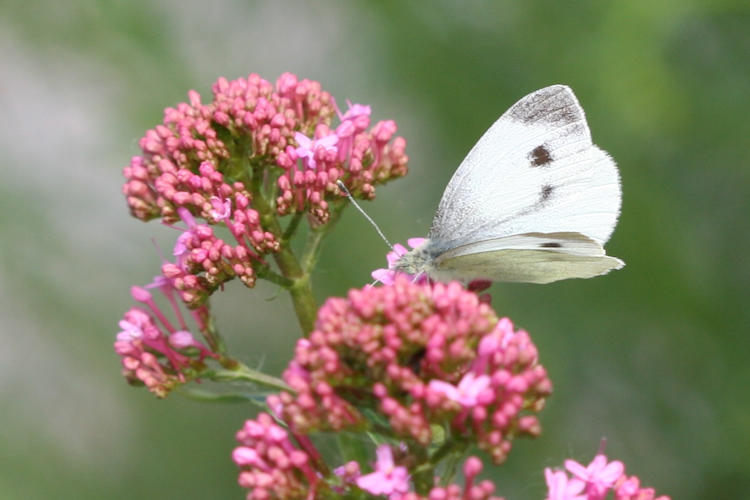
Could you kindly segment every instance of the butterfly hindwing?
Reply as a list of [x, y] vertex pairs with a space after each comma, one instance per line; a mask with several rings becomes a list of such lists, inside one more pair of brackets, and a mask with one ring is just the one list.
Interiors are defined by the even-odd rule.
[[613, 269], [620, 269], [624, 264], [621, 260], [606, 255], [602, 246], [596, 241], [582, 234], [581, 233], [530, 233], [470, 243], [449, 250], [437, 256], [434, 260], [431, 274], [437, 279], [460, 279], [466, 281], [482, 278], [497, 281], [508, 281], [538, 283], [547, 283], [570, 278], [588, 278], [604, 274]]

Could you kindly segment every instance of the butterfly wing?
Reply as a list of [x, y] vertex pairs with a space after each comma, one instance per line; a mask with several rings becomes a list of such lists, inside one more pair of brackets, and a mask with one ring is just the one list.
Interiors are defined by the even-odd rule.
[[467, 281], [480, 278], [501, 281], [540, 283], [547, 283], [570, 278], [588, 278], [604, 274], [613, 269], [619, 269], [625, 265], [621, 260], [606, 255], [600, 243], [582, 234], [573, 232], [562, 233], [530, 233], [474, 242], [453, 248], [441, 254], [434, 259], [430, 275], [439, 280], [457, 279]]
[[468, 243], [533, 232], [546, 233], [574, 232], [584, 234], [602, 245], [609, 238], [617, 221], [621, 200], [619, 177], [614, 161], [603, 151], [593, 145], [584, 113], [571, 89], [562, 85], [555, 85], [535, 91], [518, 101], [487, 130], [460, 165], [444, 192], [431, 228], [429, 237], [445, 248], [453, 248]]

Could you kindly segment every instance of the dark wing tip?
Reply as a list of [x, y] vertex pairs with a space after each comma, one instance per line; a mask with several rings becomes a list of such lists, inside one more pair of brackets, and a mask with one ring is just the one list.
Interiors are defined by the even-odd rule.
[[521, 99], [510, 108], [507, 113], [511, 118], [526, 124], [540, 123], [558, 125], [564, 125], [584, 119], [583, 111], [573, 91], [566, 85], [559, 84], [543, 88], [529, 94]]

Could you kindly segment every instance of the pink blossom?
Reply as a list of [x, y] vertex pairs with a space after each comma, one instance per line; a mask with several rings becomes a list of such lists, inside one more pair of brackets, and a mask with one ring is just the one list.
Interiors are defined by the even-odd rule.
[[657, 497], [654, 488], [642, 488], [640, 485], [640, 479], [635, 476], [628, 477], [623, 473], [614, 486], [615, 491], [614, 500], [670, 500], [670, 497], [663, 495]]
[[232, 451], [232, 459], [240, 469], [238, 480], [239, 486], [251, 490], [246, 498], [271, 498], [282, 499], [315, 498], [315, 492], [321, 476], [315, 469], [314, 464], [318, 457], [316, 451], [299, 449], [296, 444], [299, 439], [292, 439], [288, 431], [276, 423], [268, 413], [259, 413], [255, 419], [247, 420], [243, 426], [235, 435], [239, 446]]
[[[192, 307], [198, 307], [214, 291], [233, 278], [237, 278], [249, 287], [254, 286], [256, 279], [256, 266], [262, 263], [262, 254], [279, 251], [279, 243], [273, 234], [259, 230], [260, 215], [254, 210], [247, 207], [248, 201], [244, 195], [236, 195], [235, 200], [235, 209], [232, 213], [232, 220], [225, 219], [225, 222], [235, 240], [236, 246], [217, 237], [211, 225], [197, 223], [190, 211], [183, 207], [177, 208], [177, 213], [187, 226], [176, 240], [173, 253], [176, 257], [175, 263], [165, 263], [162, 267], [162, 273], [186, 304]], [[223, 210], [230, 209], [230, 202], [214, 198], [216, 205]], [[223, 216], [219, 212], [211, 216]]]
[[145, 337], [144, 336], [144, 327], [148, 326], [150, 319], [146, 313], [138, 309], [134, 309], [132, 314], [118, 323], [122, 330], [117, 335], [117, 340], [128, 342]]
[[215, 196], [210, 197], [210, 202], [213, 208], [208, 212], [214, 220], [219, 221], [223, 221], [229, 218], [231, 211], [231, 200], [228, 198], [221, 199]]
[[347, 120], [353, 120], [359, 118], [357, 117], [365, 116], [369, 117], [371, 113], [371, 107], [368, 105], [364, 105], [353, 103], [347, 99], [348, 110], [345, 112], [341, 118], [342, 121]]
[[322, 149], [322, 153], [331, 153], [335, 154], [337, 150], [335, 146], [340, 138], [334, 133], [328, 135], [317, 139], [311, 139], [301, 133], [296, 132], [294, 136], [299, 145], [295, 151], [298, 157], [302, 159], [308, 168], [312, 169], [316, 169], [316, 154], [322, 154], [317, 150]]
[[[434, 391], [443, 395], [447, 398], [457, 402], [466, 407], [475, 407], [479, 402], [480, 396], [485, 395], [487, 390], [490, 386], [490, 377], [484, 374], [478, 376], [472, 372], [468, 372], [461, 380], [457, 387], [451, 384], [440, 380], [432, 380], [429, 384], [429, 388]], [[492, 398], [491, 393], [488, 397]]]
[[[228, 198], [236, 205], [238, 195], [242, 194], [252, 209], [251, 183], [248, 175], [233, 170], [231, 158], [249, 154], [250, 163], [276, 176], [279, 193], [276, 202], [277, 214], [282, 215], [297, 212], [309, 212], [316, 224], [325, 224], [330, 216], [329, 203], [339, 197], [335, 182], [342, 178], [354, 196], [365, 199], [375, 198], [375, 186], [406, 174], [408, 158], [405, 152], [406, 140], [395, 136], [396, 126], [392, 120], [381, 121], [368, 131], [371, 110], [369, 106], [350, 103], [350, 109], [340, 117], [341, 123], [337, 128], [331, 125], [336, 113], [335, 101], [319, 82], [298, 78], [289, 72], [280, 76], [275, 85], [254, 74], [234, 80], [219, 78], [212, 87], [213, 99], [204, 99], [195, 91], [189, 91], [187, 101], [165, 110], [163, 122], [147, 132], [139, 142], [143, 154], [133, 157], [123, 171], [126, 181], [122, 189], [132, 215], [144, 221], [159, 217], [166, 223], [176, 222], [177, 208], [184, 207], [211, 225], [235, 218], [237, 208], [229, 212], [215, 204], [215, 197], [223, 204]], [[300, 157], [307, 167], [300, 172], [295, 165]], [[230, 172], [234, 182], [227, 182], [223, 175]], [[261, 235], [270, 231], [259, 222]], [[277, 174], [274, 166], [282, 167], [283, 173]]]
[[[538, 362], [535, 349], [527, 333], [519, 329], [502, 348], [497, 325], [502, 322], [502, 331], [514, 328], [509, 320], [499, 321], [490, 307], [458, 283], [417, 283], [399, 274], [391, 285], [351, 290], [346, 298], [330, 298], [319, 310], [315, 330], [297, 344], [294, 358], [284, 373], [284, 380], [295, 392], [283, 392], [274, 399], [275, 408], [281, 408], [281, 418], [294, 424], [298, 431], [357, 429], [367, 421], [352, 401], [351, 394], [370, 401], [389, 424], [394, 435], [426, 445], [431, 443], [433, 426], [448, 426], [454, 434], [475, 443], [489, 453], [494, 462], [501, 463], [510, 451], [512, 440], [520, 435], [535, 436], [541, 432], [536, 414], [542, 407], [552, 387], [545, 370]], [[495, 349], [486, 348], [481, 371], [476, 368], [478, 347], [487, 335], [498, 336]]]
[[[168, 282], [164, 282], [159, 288], [167, 299], [181, 329], [173, 325], [165, 311], [157, 305], [150, 292], [141, 287], [133, 287], [131, 292], [134, 299], [148, 307], [148, 311], [140, 308], [130, 308], [119, 323], [121, 330], [117, 335], [113, 350], [120, 356], [124, 376], [129, 383], [144, 385], [158, 397], [163, 398], [176, 386], [196, 378], [206, 367], [205, 358], [221, 359], [220, 355], [195, 338], [188, 330], [186, 319], [173, 297], [173, 290], [169, 288]], [[207, 312], [204, 307], [191, 312], [201, 332], [205, 329]]]
[[337, 476], [341, 478], [344, 483], [355, 483], [357, 479], [361, 477], [361, 472], [359, 463], [355, 461], [349, 461], [347, 463], [333, 469], [333, 473]]
[[584, 482], [578, 479], [570, 479], [564, 471], [554, 471], [547, 467], [544, 472], [548, 488], [548, 493], [545, 500], [588, 500], [587, 496], [581, 494], [585, 486]]
[[622, 475], [624, 471], [624, 466], [622, 462], [618, 461], [607, 463], [607, 457], [602, 454], [597, 454], [591, 463], [586, 467], [573, 460], [565, 460], [565, 467], [570, 473], [578, 479], [585, 482], [588, 486], [587, 490], [590, 500], [599, 500], [604, 498], [609, 490]]
[[[606, 456], [600, 452], [595, 457], [593, 461], [586, 467], [572, 460], [565, 460], [565, 467], [572, 477], [568, 476], [564, 470], [558, 470], [544, 469], [549, 489], [547, 500], [603, 500], [607, 495], [610, 489], [614, 489], [614, 500], [669, 500], [668, 496], [657, 496], [653, 488], [641, 488], [640, 481], [636, 476], [628, 477], [624, 471], [624, 465], [619, 461], [608, 462]], [[585, 494], [580, 494], [585, 490]]]
[[397, 493], [406, 493], [409, 489], [409, 473], [405, 466], [395, 466], [392, 451], [389, 445], [379, 445], [376, 451], [377, 459], [374, 472], [359, 477], [356, 481], [357, 486], [370, 493], [376, 495], [391, 495]]
[[[395, 270], [395, 265], [398, 260], [409, 251], [402, 245], [398, 243], [394, 245], [393, 250], [387, 253], [386, 257], [388, 265], [387, 269], [380, 268], [373, 271], [371, 275], [374, 279], [386, 285], [392, 285], [397, 274], [403, 274], [407, 276], [412, 276], [405, 273], [401, 273]], [[426, 240], [426, 238], [418, 237], [407, 239], [407, 244], [413, 249], [420, 247]], [[424, 281], [428, 278], [425, 276], [420, 276], [417, 281]]]

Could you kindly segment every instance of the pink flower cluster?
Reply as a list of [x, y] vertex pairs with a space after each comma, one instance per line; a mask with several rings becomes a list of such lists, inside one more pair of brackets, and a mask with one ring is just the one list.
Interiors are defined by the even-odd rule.
[[545, 369], [537, 363], [537, 351], [526, 332], [515, 331], [509, 319], [498, 320], [491, 308], [457, 283], [431, 285], [417, 283], [398, 275], [392, 285], [351, 290], [347, 299], [330, 298], [320, 310], [315, 330], [309, 338], [298, 341], [294, 358], [283, 378], [297, 393], [269, 397], [269, 404], [280, 407], [285, 421], [300, 432], [329, 429], [338, 430], [366, 425], [365, 417], [358, 408], [372, 408], [387, 417], [394, 434], [427, 445], [432, 441], [431, 425], [451, 426], [452, 434], [472, 439], [498, 463], [504, 460], [516, 435], [537, 435], [540, 431], [538, 419], [531, 413], [540, 410], [552, 388]]
[[426, 497], [413, 492], [402, 494], [397, 493], [389, 496], [389, 500], [463, 500], [467, 499], [476, 500], [502, 500], [504, 499], [493, 495], [495, 487], [493, 483], [487, 480], [476, 482], [476, 478], [482, 470], [483, 464], [479, 458], [472, 456], [465, 461], [463, 468], [465, 482], [463, 487], [456, 484], [452, 484], [444, 487], [433, 487]]
[[[233, 450], [232, 459], [241, 469], [238, 481], [240, 486], [250, 490], [246, 498], [249, 500], [317, 498], [315, 492], [320, 482], [320, 476], [316, 468], [317, 452], [310, 444], [305, 452], [295, 446], [289, 433], [282, 427], [274, 422], [273, 418], [267, 413], [260, 413], [255, 420], [247, 420], [242, 429], [237, 432], [236, 438], [240, 445]], [[295, 436], [295, 441], [307, 443], [306, 438]]]
[[[277, 208], [280, 214], [308, 211], [320, 225], [328, 221], [329, 213], [327, 195], [340, 192], [335, 181], [342, 180], [352, 195], [371, 200], [375, 195], [374, 184], [406, 175], [408, 158], [405, 153], [406, 141], [400, 137], [393, 138], [397, 128], [395, 122], [391, 120], [378, 122], [371, 130], [367, 130], [370, 123], [370, 107], [350, 103], [349, 111], [340, 116], [340, 124], [333, 130], [325, 123], [318, 124], [311, 138], [299, 132], [294, 135], [298, 147], [288, 146], [285, 152], [277, 156], [277, 163], [286, 171], [278, 179], [280, 194], [277, 199]], [[302, 161], [302, 169], [298, 168], [298, 160]]]
[[[264, 264], [262, 253], [279, 251], [279, 243], [271, 233], [262, 231], [260, 227], [258, 212], [248, 207], [247, 196], [236, 192], [233, 199], [227, 198], [223, 201], [213, 197], [211, 208], [206, 209], [212, 220], [224, 220], [237, 245], [231, 244], [216, 236], [210, 225], [197, 223], [195, 219], [187, 209], [180, 207], [177, 212], [187, 227], [178, 238], [173, 251], [176, 261], [163, 264], [162, 272], [174, 285], [183, 301], [191, 307], [196, 307], [203, 303], [210, 294], [227, 281], [237, 277], [248, 287], [254, 286], [256, 279], [255, 265]], [[230, 207], [233, 200], [235, 208], [230, 218]]]
[[[351, 461], [333, 470], [333, 475], [319, 462], [320, 456], [310, 441], [290, 434], [267, 414], [262, 413], [254, 420], [248, 420], [237, 434], [237, 439], [240, 444], [232, 453], [233, 460], [241, 469], [238, 482], [244, 488], [250, 490], [246, 496], [248, 500], [274, 499], [285, 500], [322, 498], [347, 497], [358, 489], [373, 495], [395, 500], [503, 500], [492, 495], [495, 486], [489, 481], [475, 482], [484, 465], [477, 457], [469, 457], [463, 467], [465, 482], [464, 487], [454, 484], [443, 487], [433, 487], [425, 497], [412, 491], [411, 478], [407, 468], [403, 463], [412, 459], [401, 448], [396, 455], [390, 445], [379, 445], [376, 451], [377, 458], [370, 473], [362, 474], [358, 462]], [[300, 445], [296, 446], [292, 440], [292, 436]], [[435, 484], [441, 478], [435, 477]]]
[[[148, 289], [133, 286], [131, 293], [135, 300], [144, 304], [148, 309], [132, 308], [126, 312], [119, 325], [122, 330], [118, 333], [114, 348], [121, 359], [124, 377], [132, 384], [143, 384], [158, 397], [163, 398], [176, 386], [197, 378], [206, 367], [204, 360], [208, 357], [221, 360], [221, 356], [195, 338], [190, 332], [176, 300], [174, 290], [169, 282], [160, 277], [154, 286], [158, 286], [169, 302], [177, 318], [178, 326], [173, 325], [156, 303]], [[204, 331], [208, 311], [203, 308], [190, 311], [200, 331]]]
[[[329, 217], [327, 197], [339, 196], [336, 179], [343, 179], [353, 194], [366, 198], [374, 197], [374, 185], [406, 174], [405, 140], [397, 138], [391, 143], [396, 127], [393, 121], [380, 122], [368, 131], [370, 110], [368, 106], [354, 105], [340, 117], [342, 123], [332, 132], [329, 128], [337, 110], [334, 100], [318, 83], [285, 72], [274, 85], [254, 74], [230, 82], [221, 77], [212, 87], [213, 101], [203, 104], [197, 91], [189, 91], [189, 101], [165, 110], [163, 124], [149, 130], [139, 143], [143, 154], [132, 158], [129, 166], [124, 169], [125, 182], [123, 190], [132, 214], [143, 221], [161, 216], [166, 223], [175, 221], [178, 207], [184, 207], [211, 223], [218, 223], [210, 214], [213, 197], [223, 201], [241, 194], [248, 204], [241, 211], [254, 202], [247, 190], [257, 196], [261, 186], [267, 191], [277, 184], [279, 192], [263, 203], [277, 203], [275, 209], [278, 214], [309, 211], [320, 224]], [[268, 168], [277, 165], [284, 169], [280, 177]], [[210, 176], [200, 170], [213, 168]]]
[[[480, 459], [472, 456], [465, 461], [463, 469], [465, 480], [464, 487], [454, 484], [443, 487], [433, 487], [427, 496], [423, 496], [411, 491], [410, 478], [407, 468], [403, 465], [398, 465], [391, 446], [385, 444], [378, 446], [376, 451], [377, 459], [374, 465], [374, 471], [368, 474], [361, 475], [358, 462], [350, 462], [334, 471], [347, 484], [355, 484], [359, 488], [373, 495], [385, 495], [391, 500], [462, 500], [466, 499], [479, 500], [503, 500], [499, 497], [492, 496], [495, 486], [488, 480], [475, 483], [476, 478], [482, 470], [483, 465]], [[408, 461], [409, 457], [404, 455], [402, 461]], [[435, 478], [436, 484], [440, 478]]]
[[544, 469], [548, 490], [546, 500], [604, 500], [611, 490], [614, 495], [614, 500], [669, 500], [668, 496], [656, 496], [654, 488], [641, 488], [639, 477], [626, 475], [623, 463], [619, 461], [608, 462], [607, 457], [600, 452], [589, 465], [585, 466], [573, 460], [565, 460], [565, 470]]

